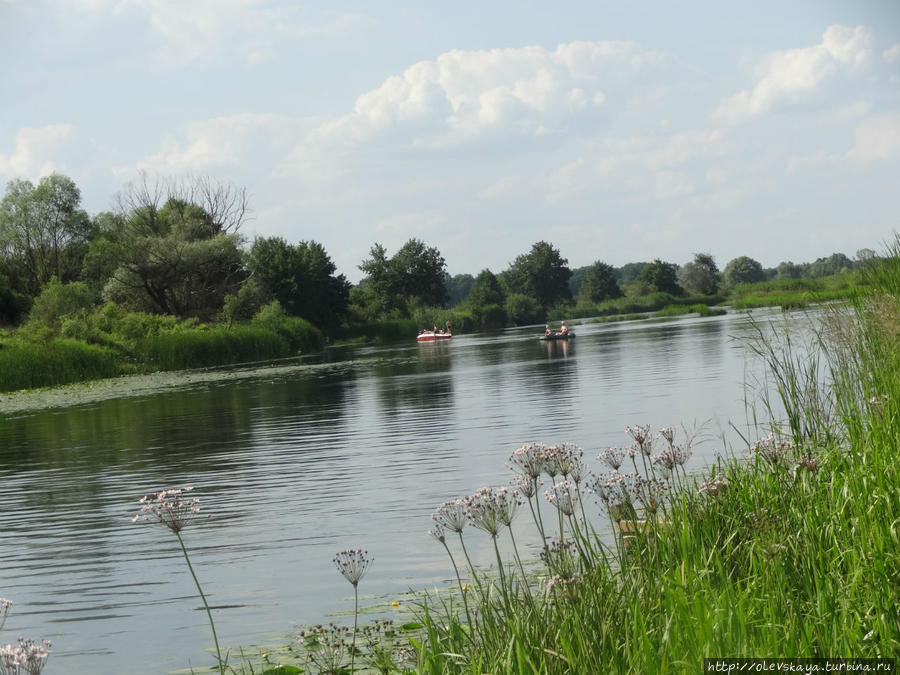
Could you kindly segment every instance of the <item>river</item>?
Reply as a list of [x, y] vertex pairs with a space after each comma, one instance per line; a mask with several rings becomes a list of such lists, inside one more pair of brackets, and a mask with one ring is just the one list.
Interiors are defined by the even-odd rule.
[[[744, 453], [728, 424], [747, 430], [744, 391], [749, 359], [739, 338], [753, 332], [744, 314], [575, 326], [577, 338], [567, 344], [538, 342], [535, 327], [456, 337], [445, 342], [332, 350], [322, 362], [176, 378], [170, 385], [146, 389], [121, 379], [117, 396], [102, 396], [105, 384], [73, 390], [54, 407], [29, 409], [27, 396], [4, 396], [6, 408], [0, 407], [0, 595], [14, 601], [0, 643], [14, 642], [17, 635], [54, 641], [46, 673], [154, 673], [211, 665], [209, 626], [174, 536], [162, 527], [131, 523], [141, 496], [164, 487], [193, 485], [208, 519], [184, 529], [183, 537], [212, 606], [222, 649], [272, 640], [272, 634], [328, 618], [329, 612], [353, 610], [352, 589], [330, 563], [334, 552], [347, 548], [366, 548], [376, 561], [359, 590], [372, 602], [403, 598], [404, 591], [446, 585], [452, 572], [442, 548], [426, 535], [435, 505], [483, 486], [508, 483], [512, 475], [504, 463], [513, 449], [529, 441], [578, 443], [594, 471], [598, 449], [626, 445], [625, 425], [700, 427], [702, 437], [687, 468], [700, 472], [724, 452]], [[490, 562], [487, 537], [471, 533], [480, 561]]]

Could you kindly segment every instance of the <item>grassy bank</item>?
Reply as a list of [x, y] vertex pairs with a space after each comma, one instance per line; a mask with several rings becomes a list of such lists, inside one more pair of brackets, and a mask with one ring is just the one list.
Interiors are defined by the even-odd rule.
[[[522, 446], [508, 461], [517, 470], [516, 490], [495, 488], [443, 503], [436, 510], [432, 535], [448, 554], [448, 572], [456, 581], [454, 594], [421, 595], [417, 618], [380, 641], [355, 644], [355, 663], [370, 672], [495, 673], [702, 672], [705, 657], [894, 657], [900, 650], [900, 610], [896, 599], [900, 580], [900, 464], [896, 460], [900, 423], [900, 249], [880, 267], [867, 271], [865, 292], [852, 295], [854, 311], [830, 312], [810, 349], [789, 340], [779, 326], [761, 326], [753, 348], [767, 363], [770, 380], [780, 400], [762, 400], [766, 411], [785, 410], [769, 422], [735, 459], [720, 462], [700, 479], [683, 471], [692, 440], [670, 429], [629, 426], [630, 447], [603, 450], [595, 462], [586, 463], [574, 446]], [[340, 672], [350, 664], [350, 637], [327, 627], [306, 638], [291, 660], [307, 672]], [[548, 543], [538, 564], [523, 564], [507, 523], [513, 518], [526, 519]], [[489, 537], [495, 543], [496, 563], [489, 569], [475, 569], [468, 561], [467, 546], [476, 537]], [[613, 538], [598, 536], [604, 525], [621, 533]], [[502, 557], [497, 542], [514, 553]]]

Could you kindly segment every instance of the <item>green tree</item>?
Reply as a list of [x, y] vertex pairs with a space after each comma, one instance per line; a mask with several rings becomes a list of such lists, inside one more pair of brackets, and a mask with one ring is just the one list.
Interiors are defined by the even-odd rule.
[[572, 296], [569, 281], [572, 272], [567, 266], [567, 259], [561, 257], [559, 251], [548, 242], [540, 241], [533, 245], [529, 253], [517, 256], [508, 269], [501, 274], [501, 281], [509, 294], [522, 294], [533, 298], [544, 307], [550, 307], [562, 301], [570, 300]]
[[764, 280], [764, 273], [761, 265], [758, 261], [746, 256], [742, 256], [732, 259], [726, 266], [723, 273], [724, 284], [731, 288], [742, 283], [752, 283], [759, 282]]
[[359, 287], [352, 295], [355, 304], [363, 305], [376, 316], [388, 316], [392, 315], [407, 316], [412, 305], [443, 306], [447, 298], [445, 283], [446, 263], [437, 248], [426, 246], [424, 242], [414, 238], [407, 241], [394, 256], [388, 259], [386, 249], [379, 243], [374, 244], [370, 251], [370, 257], [364, 260], [358, 268], [366, 274]]
[[621, 288], [635, 282], [643, 269], [645, 267], [651, 263], [643, 262], [632, 262], [624, 265], [616, 270], [618, 280]]
[[818, 278], [838, 274], [842, 272], [851, 270], [855, 268], [854, 262], [844, 254], [840, 253], [835, 253], [830, 256], [819, 258], [809, 265], [805, 275], [811, 278]]
[[672, 263], [666, 263], [659, 259], [655, 259], [652, 263], [648, 264], [643, 268], [638, 276], [637, 281], [645, 283], [655, 291], [668, 293], [678, 296], [685, 294], [683, 288], [679, 285], [677, 275], [677, 266]]
[[597, 261], [587, 268], [580, 288], [579, 297], [585, 302], [598, 303], [610, 299], [621, 297], [623, 293], [617, 282], [615, 268], [601, 261]]
[[6, 194], [0, 204], [0, 248], [3, 258], [13, 268], [21, 268], [25, 275], [24, 289], [31, 295], [37, 295], [42, 287], [53, 277], [66, 281], [77, 279], [90, 231], [90, 220], [85, 211], [80, 208], [81, 194], [73, 179], [55, 173], [41, 179], [37, 187], [27, 180], [15, 179], [8, 184]]
[[505, 294], [497, 278], [488, 268], [481, 271], [475, 279], [467, 298], [467, 302], [470, 306], [477, 307], [483, 307], [491, 305], [497, 305], [502, 306], [505, 301]]
[[783, 261], [776, 267], [776, 279], [797, 279], [805, 276], [805, 269], [806, 265], [800, 264], [796, 264], [791, 261]]
[[544, 310], [533, 297], [519, 293], [512, 293], [507, 296], [504, 309], [509, 320], [516, 325], [525, 325], [539, 323], [544, 318]]
[[687, 263], [678, 270], [677, 277], [681, 286], [692, 293], [711, 295], [716, 292], [721, 281], [721, 274], [712, 255], [708, 253], [695, 253], [693, 261]]
[[221, 310], [225, 297], [237, 290], [244, 276], [241, 237], [237, 232], [247, 212], [242, 191], [227, 185], [217, 186], [206, 179], [192, 179], [188, 182], [149, 183], [144, 175], [141, 182], [127, 186], [120, 197], [120, 215], [125, 220], [124, 231], [116, 246], [118, 265], [104, 288], [104, 297], [131, 310], [175, 315], [181, 317], [210, 318]]
[[258, 283], [269, 298], [277, 300], [289, 315], [304, 318], [328, 334], [333, 334], [346, 317], [349, 300], [350, 284], [342, 274], [336, 274], [336, 267], [322, 245], [314, 241], [302, 241], [295, 245], [290, 245], [282, 238], [257, 238], [248, 256], [247, 265], [251, 278]]
[[445, 277], [445, 285], [448, 297], [447, 303], [449, 307], [454, 307], [464, 301], [468, 296], [475, 279], [471, 274], [458, 274], [451, 277], [448, 273]]

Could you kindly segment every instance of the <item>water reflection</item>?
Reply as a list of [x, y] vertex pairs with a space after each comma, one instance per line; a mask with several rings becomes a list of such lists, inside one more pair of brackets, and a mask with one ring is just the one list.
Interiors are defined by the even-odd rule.
[[[177, 390], [0, 418], [0, 594], [16, 601], [6, 631], [54, 639], [54, 667], [62, 671], [154, 673], [205, 662], [209, 630], [171, 534], [130, 524], [139, 495], [163, 486], [195, 484], [212, 519], [184, 533], [215, 612], [222, 643], [243, 645], [300, 622], [321, 620], [329, 611], [347, 609], [348, 586], [329, 564], [335, 549], [367, 547], [377, 559], [363, 592], [394, 593], [441, 583], [451, 574], [442, 550], [425, 536], [432, 508], [441, 501], [511, 479], [504, 462], [513, 448], [531, 440], [582, 444], [592, 465], [597, 448], [622, 444], [625, 424], [667, 425], [708, 419], [712, 434], [743, 418], [744, 352], [729, 337], [746, 330], [741, 316], [579, 326], [577, 342], [540, 342], [532, 327], [420, 345], [328, 351], [316, 368]], [[491, 560], [488, 539], [474, 538], [472, 555]], [[694, 465], [710, 460], [714, 448], [700, 448]]]

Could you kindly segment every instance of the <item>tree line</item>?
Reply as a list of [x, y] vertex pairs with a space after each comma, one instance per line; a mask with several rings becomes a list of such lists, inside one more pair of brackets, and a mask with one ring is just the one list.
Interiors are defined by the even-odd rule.
[[81, 191], [70, 177], [54, 173], [35, 184], [19, 178], [10, 182], [0, 205], [0, 322], [12, 327], [39, 313], [49, 322], [73, 310], [112, 305], [124, 311], [233, 325], [249, 321], [266, 309], [307, 320], [329, 337], [340, 337], [353, 325], [421, 316], [438, 308], [460, 307], [468, 310], [476, 327], [487, 328], [543, 321], [552, 308], [594, 304], [617, 298], [653, 294], [713, 296], [739, 284], [773, 279], [814, 278], [854, 269], [875, 253], [867, 249], [858, 252], [855, 261], [840, 253], [808, 263], [784, 262], [769, 270], [745, 255], [729, 261], [721, 272], [711, 253], [698, 253], [682, 266], [660, 260], [630, 263], [617, 268], [601, 261], [574, 270], [553, 244], [541, 240], [513, 259], [505, 271], [450, 275], [440, 250], [412, 237], [393, 254], [376, 242], [359, 266], [364, 278], [354, 286], [340, 273], [322, 245], [310, 239], [291, 243], [280, 237], [259, 237], [249, 242], [241, 232], [250, 212], [246, 190], [205, 177], [151, 178], [144, 174], [121, 190], [112, 209], [90, 216], [81, 207]]

